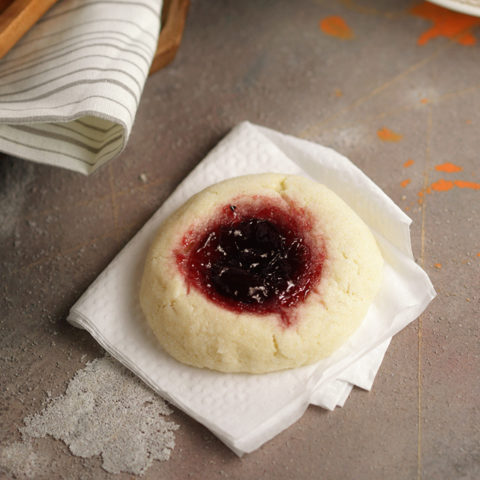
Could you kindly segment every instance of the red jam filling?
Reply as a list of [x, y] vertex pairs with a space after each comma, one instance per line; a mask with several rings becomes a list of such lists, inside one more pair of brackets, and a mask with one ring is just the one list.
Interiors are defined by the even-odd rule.
[[176, 253], [177, 264], [189, 287], [196, 288], [212, 301], [233, 311], [261, 314], [278, 313], [286, 327], [292, 323], [292, 307], [304, 300], [319, 282], [324, 258], [322, 240], [312, 241], [310, 216], [302, 209], [297, 209], [292, 206], [284, 207], [276, 205], [271, 199], [255, 197], [249, 202], [244, 199], [222, 208], [217, 217], [211, 220], [203, 229], [190, 231], [183, 239], [182, 246]]

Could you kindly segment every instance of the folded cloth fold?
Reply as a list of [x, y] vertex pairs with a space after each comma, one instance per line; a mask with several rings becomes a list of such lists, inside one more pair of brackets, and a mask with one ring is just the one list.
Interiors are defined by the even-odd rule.
[[[330, 149], [245, 122], [233, 129], [186, 178], [154, 215], [101, 274], [71, 309], [68, 321], [78, 327], [86, 329], [105, 349], [166, 399], [207, 427], [238, 455], [252, 451], [300, 418], [310, 403], [331, 409], [344, 403], [354, 385], [370, 389], [392, 336], [418, 317], [436, 294], [427, 275], [414, 261], [411, 253], [409, 227], [411, 220], [369, 179], [347, 159]], [[372, 229], [385, 259], [384, 277], [381, 289], [362, 324], [343, 346], [329, 357], [313, 365], [264, 375], [226, 374], [180, 364], [162, 350], [146, 323], [139, 307], [139, 288], [146, 254], [158, 228], [164, 219], [191, 196], [211, 184], [234, 176], [267, 172], [307, 175], [330, 188], [343, 197]]]
[[112, 1], [64, 0], [56, 4], [0, 62], [0, 151], [33, 161], [62, 167], [88, 174], [120, 153], [125, 146], [131, 131], [140, 98], [156, 49], [160, 26], [161, 0]]

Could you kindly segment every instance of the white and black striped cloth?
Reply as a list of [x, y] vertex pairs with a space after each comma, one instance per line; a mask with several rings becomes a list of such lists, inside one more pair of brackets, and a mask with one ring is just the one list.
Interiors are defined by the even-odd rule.
[[156, 49], [160, 25], [161, 0], [60, 0], [0, 62], [0, 150], [15, 156], [38, 162], [62, 167], [88, 174], [121, 152], [128, 140], [144, 84]]

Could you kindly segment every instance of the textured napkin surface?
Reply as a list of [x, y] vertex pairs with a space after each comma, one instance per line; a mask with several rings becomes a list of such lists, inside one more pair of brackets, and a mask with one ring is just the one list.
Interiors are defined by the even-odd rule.
[[[311, 403], [332, 409], [346, 400], [354, 383], [369, 390], [392, 336], [416, 318], [426, 307], [435, 294], [427, 275], [412, 259], [409, 232], [410, 219], [370, 180], [348, 160], [333, 150], [245, 122], [233, 129], [181, 184], [169, 198], [97, 279], [72, 308], [68, 320], [76, 326], [87, 329], [102, 346], [160, 394], [207, 427], [239, 455], [252, 451], [297, 420]], [[331, 188], [346, 200], [372, 229], [386, 262], [381, 290], [360, 328], [336, 353], [314, 365], [265, 375], [225, 374], [182, 365], [161, 350], [145, 322], [139, 307], [138, 291], [146, 253], [158, 227], [165, 218], [192, 195], [211, 184], [233, 176], [271, 171], [307, 175]]]
[[59, 166], [88, 174], [121, 152], [129, 136], [145, 81], [156, 49], [160, 26], [160, 13], [163, 0], [137, 0], [133, 2], [111, 0], [104, 2], [77, 0], [64, 0], [57, 3], [0, 62], [0, 151], [33, 161]]

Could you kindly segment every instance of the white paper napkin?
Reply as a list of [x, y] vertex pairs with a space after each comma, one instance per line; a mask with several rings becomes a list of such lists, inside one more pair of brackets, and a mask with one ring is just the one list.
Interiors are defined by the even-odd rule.
[[160, 26], [160, 13], [163, 0], [138, 0], [131, 2], [112, 0], [105, 2], [78, 0], [63, 0], [56, 3], [0, 62], [0, 151], [26, 159], [62, 167], [88, 174], [121, 152], [125, 146], [131, 130], [142, 91], [156, 49]]
[[[87, 329], [108, 352], [133, 371], [157, 392], [208, 428], [239, 455], [252, 451], [297, 420], [311, 402], [331, 409], [345, 401], [353, 384], [370, 388], [391, 337], [413, 320], [424, 310], [435, 294], [427, 274], [414, 262], [411, 252], [409, 228], [411, 221], [380, 189], [346, 158], [330, 149], [245, 122], [233, 129], [188, 176], [155, 214], [103, 272], [72, 308], [68, 320], [74, 325]], [[385, 259], [384, 278], [381, 290], [361, 326], [347, 342], [330, 357], [310, 366], [265, 375], [225, 374], [182, 365], [161, 350], [143, 319], [138, 300], [139, 284], [147, 251], [158, 227], [167, 216], [192, 195], [211, 184], [236, 175], [270, 172], [308, 175], [341, 195], [373, 230]]]

